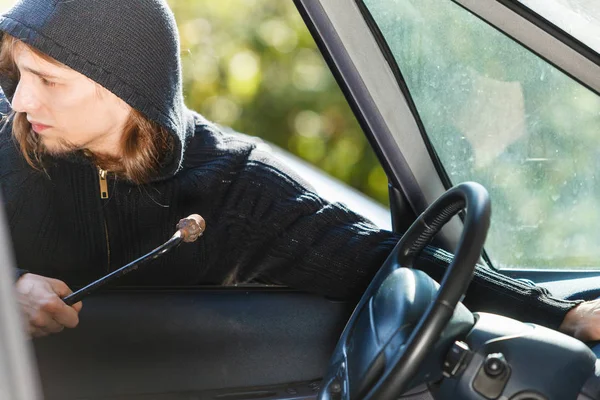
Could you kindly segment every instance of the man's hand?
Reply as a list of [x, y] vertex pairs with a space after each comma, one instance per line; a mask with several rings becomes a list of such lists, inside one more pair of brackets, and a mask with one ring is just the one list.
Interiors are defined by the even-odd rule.
[[585, 342], [590, 341], [600, 340], [600, 300], [593, 300], [579, 304], [567, 313], [559, 329], [562, 332], [571, 335], [580, 340]]
[[79, 322], [78, 314], [82, 307], [81, 301], [72, 306], [68, 306], [63, 302], [62, 298], [72, 293], [68, 286], [62, 281], [33, 274], [27, 273], [20, 277], [15, 284], [18, 298], [27, 326], [28, 331], [32, 337], [39, 337], [62, 331], [65, 327], [69, 328], [73, 328], [77, 326]]

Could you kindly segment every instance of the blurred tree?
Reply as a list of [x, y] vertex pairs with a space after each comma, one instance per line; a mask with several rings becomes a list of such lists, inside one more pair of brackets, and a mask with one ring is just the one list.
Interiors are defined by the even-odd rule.
[[288, 150], [379, 201], [387, 205], [387, 179], [335, 80], [324, 61], [293, 3], [289, 1], [249, 0], [212, 1], [206, 0], [168, 0], [179, 24], [183, 56], [184, 84], [187, 105], [214, 121], [245, 133], [257, 136]]

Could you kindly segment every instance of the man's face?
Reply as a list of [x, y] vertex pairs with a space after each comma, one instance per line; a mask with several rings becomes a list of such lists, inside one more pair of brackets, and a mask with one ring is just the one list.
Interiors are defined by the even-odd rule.
[[62, 154], [76, 148], [85, 148], [93, 152], [109, 154], [116, 156], [120, 155], [120, 139], [131, 109], [126, 103], [107, 90], [83, 75], [63, 65], [58, 65], [42, 59], [21, 43], [17, 43], [14, 52], [14, 59], [21, 76], [12, 103], [13, 111], [25, 113], [34, 131], [38, 135], [47, 152], [57, 155]]

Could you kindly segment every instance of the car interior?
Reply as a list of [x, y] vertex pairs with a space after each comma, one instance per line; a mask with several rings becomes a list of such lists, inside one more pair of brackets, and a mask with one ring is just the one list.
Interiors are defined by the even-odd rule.
[[[600, 348], [537, 324], [505, 317], [490, 292], [488, 305], [471, 304], [468, 286], [474, 274], [487, 270], [542, 288], [558, 298], [588, 300], [600, 297], [600, 210], [596, 195], [600, 193], [597, 128], [600, 119], [600, 9], [591, 1], [479, 0], [293, 0], [296, 7], [386, 172], [391, 206], [379, 226], [404, 234], [357, 304], [342, 302], [282, 287], [257, 284], [227, 287], [110, 287], [86, 298], [79, 327], [56, 335], [8, 346], [8, 335], [0, 335], [0, 378], [10, 398], [134, 400], [191, 399], [251, 400], [353, 399], [600, 400]], [[351, 202], [354, 210], [381, 222], [382, 208], [337, 186], [326, 198]], [[321, 192], [332, 188], [327, 179], [299, 162], [295, 168]], [[6, 285], [0, 287], [0, 300], [10, 298]], [[16, 304], [10, 318], [0, 313], [14, 326]], [[1, 257], [11, 257], [6, 244]]]

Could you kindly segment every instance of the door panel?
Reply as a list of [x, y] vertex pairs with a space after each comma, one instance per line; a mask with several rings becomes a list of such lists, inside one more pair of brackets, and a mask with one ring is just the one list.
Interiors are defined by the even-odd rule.
[[198, 290], [157, 290], [117, 291], [96, 295], [86, 300], [80, 316], [80, 325], [75, 329], [33, 341], [46, 399], [94, 398], [156, 394], [197, 393], [205, 390], [282, 384], [291, 382], [308, 381], [322, 376], [339, 335], [352, 309], [351, 305], [314, 296], [286, 290], [266, 291], [236, 289]]

